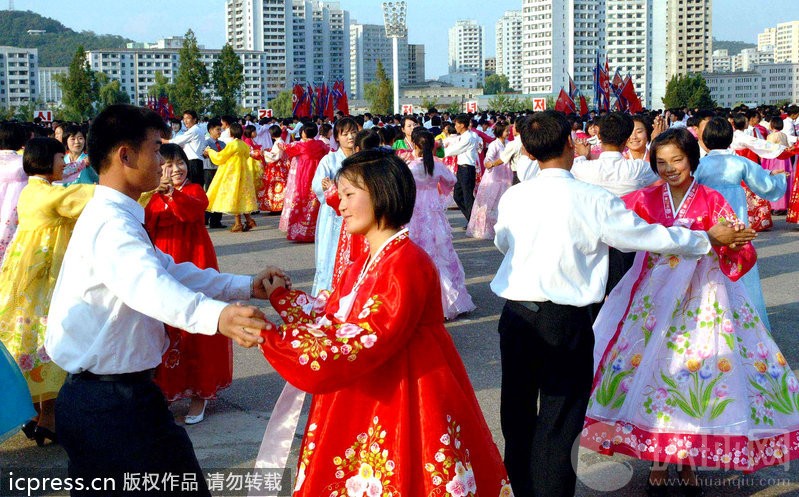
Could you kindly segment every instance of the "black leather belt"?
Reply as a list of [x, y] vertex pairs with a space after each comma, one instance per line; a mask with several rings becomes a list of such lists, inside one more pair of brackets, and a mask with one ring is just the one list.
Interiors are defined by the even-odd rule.
[[112, 382], [126, 382], [126, 383], [150, 381], [154, 378], [155, 368], [142, 371], [129, 373], [113, 374], [95, 374], [89, 371], [84, 371], [80, 373], [70, 375], [74, 378], [89, 381]]

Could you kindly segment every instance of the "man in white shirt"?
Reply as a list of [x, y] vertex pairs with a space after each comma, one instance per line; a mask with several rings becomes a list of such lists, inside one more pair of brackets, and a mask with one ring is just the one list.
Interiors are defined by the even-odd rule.
[[524, 148], [539, 161], [540, 171], [536, 179], [512, 186], [500, 199], [495, 244], [505, 256], [491, 285], [492, 292], [507, 300], [498, 325], [502, 366], [501, 423], [506, 445], [505, 462], [516, 495], [557, 497], [574, 495], [576, 479], [572, 458], [575, 443], [580, 436], [593, 379], [593, 339], [591, 305], [604, 298], [609, 244], [624, 250], [638, 250], [699, 256], [707, 253], [713, 244], [727, 244], [754, 239], [753, 230], [738, 231], [726, 226], [716, 226], [707, 233], [648, 223], [627, 209], [619, 198], [602, 188], [576, 180], [570, 172], [574, 156], [570, 124], [563, 115], [552, 110], [533, 114], [520, 130]]
[[45, 346], [52, 360], [69, 373], [56, 402], [56, 428], [60, 442], [68, 454], [70, 477], [120, 476], [124, 472], [194, 475], [199, 488], [189, 495], [210, 495], [186, 431], [175, 424], [164, 397], [152, 378], [168, 342], [162, 323], [193, 333], [211, 335], [220, 333], [249, 348], [261, 342], [260, 330], [270, 328], [259, 308], [222, 302], [266, 297], [263, 281], [283, 272], [269, 267], [254, 277], [221, 274], [212, 269], [201, 270], [190, 263], [178, 264], [152, 244], [143, 226], [144, 210], [136, 201], [142, 193], [158, 187], [163, 162], [160, 153], [161, 138], [168, 132], [161, 118], [149, 109], [125, 105], [111, 105], [96, 117], [89, 134], [90, 160], [99, 173], [100, 183], [75, 226], [51, 300]]
[[202, 185], [204, 181], [203, 162], [203, 151], [205, 147], [205, 134], [197, 124], [198, 120], [197, 113], [193, 110], [186, 110], [183, 114], [183, 123], [186, 128], [185, 132], [174, 137], [170, 140], [162, 140], [166, 143], [173, 143], [181, 146], [189, 160], [188, 169], [188, 177], [191, 182]]
[[482, 141], [476, 134], [470, 130], [470, 119], [466, 114], [456, 116], [454, 126], [460, 138], [450, 146], [445, 148], [445, 156], [457, 156], [457, 182], [454, 188], [453, 197], [456, 203], [468, 222], [470, 218], [474, 199], [474, 191], [476, 179], [476, 168], [479, 158], [479, 151]]

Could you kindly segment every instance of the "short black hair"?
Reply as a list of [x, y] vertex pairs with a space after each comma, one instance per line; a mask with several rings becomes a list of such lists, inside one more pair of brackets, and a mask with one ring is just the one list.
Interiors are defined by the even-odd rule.
[[318, 133], [318, 126], [313, 122], [304, 123], [301, 129], [301, 134], [304, 134], [307, 139], [312, 139], [316, 137]]
[[455, 116], [453, 124], [455, 123], [459, 123], [464, 126], [469, 127], [470, 127], [471, 123], [471, 121], [470, 117], [466, 114], [460, 114], [456, 116]]
[[650, 141], [654, 128], [652, 119], [648, 115], [644, 114], [636, 114], [631, 117], [634, 126], [637, 121], [642, 124], [645, 130], [647, 137], [647, 141]]
[[111, 153], [123, 145], [131, 146], [138, 149], [146, 139], [150, 130], [158, 131], [164, 137], [169, 135], [169, 128], [158, 114], [147, 108], [125, 104], [109, 105], [94, 119], [88, 134], [87, 145], [90, 164], [100, 173], [108, 166]]
[[229, 126], [229, 132], [232, 138], [241, 139], [243, 135], [243, 128], [240, 123], [236, 122], [232, 122]]
[[160, 153], [162, 157], [165, 162], [181, 160], [188, 168], [189, 160], [185, 152], [182, 147], [176, 144], [172, 143], [163, 143], [160, 147]]
[[360, 151], [377, 148], [380, 146], [381, 138], [377, 131], [370, 129], [363, 129], [356, 134], [355, 141], [355, 146]]
[[652, 142], [650, 149], [650, 166], [655, 173], [657, 173], [657, 153], [659, 149], [667, 145], [673, 145], [679, 148], [687, 157], [689, 161], [691, 172], [695, 171], [699, 165], [700, 153], [698, 141], [694, 137], [685, 127], [677, 127], [675, 128], [670, 128], [657, 136]]
[[182, 112], [182, 115], [190, 115], [196, 122], [198, 119], [198, 115], [196, 111], [191, 109], [187, 109]]
[[282, 134], [282, 130], [280, 126], [278, 125], [271, 125], [269, 128], [269, 133], [271, 137], [275, 139], [279, 138]]
[[52, 138], [32, 138], [25, 144], [25, 148], [23, 156], [23, 170], [29, 176], [40, 174], [49, 174], [53, 173], [54, 156], [59, 153], [65, 154], [65, 146], [60, 142]]
[[11, 122], [0, 122], [0, 150], [11, 150], [16, 151], [20, 149], [24, 146], [27, 139], [24, 129], [19, 123]]
[[611, 112], [604, 116], [599, 121], [599, 134], [601, 142], [618, 147], [622, 146], [631, 135], [634, 128], [634, 124], [633, 120], [629, 115], [618, 112]]
[[335, 123], [334, 130], [334, 136], [337, 140], [341, 133], [348, 130], [358, 132], [359, 128], [358, 124], [353, 118], [349, 117], [345, 117], [340, 119]]
[[571, 135], [571, 126], [563, 113], [552, 110], [547, 110], [530, 115], [521, 125], [519, 131], [524, 149], [538, 161], [547, 161], [561, 156]]
[[736, 113], [733, 117], [733, 125], [736, 130], [745, 130], [748, 126], [748, 120], [744, 113]]
[[709, 150], [723, 150], [728, 148], [732, 142], [733, 138], [733, 130], [728, 120], [722, 117], [713, 117], [706, 124], [702, 134], [702, 141]]
[[221, 127], [222, 123], [220, 119], [216, 117], [212, 117], [214, 118], [209, 119], [207, 123], [206, 130], [218, 127]]
[[[73, 124], [69, 124], [63, 128], [62, 132], [62, 136], [61, 140], [63, 145], [68, 148], [68, 144], [67, 142], [68, 138], [72, 137], [78, 134], [83, 134], [85, 139], [85, 134], [83, 130], [80, 126]], [[84, 151], [87, 145], [84, 142]]]
[[370, 195], [373, 205], [375, 218], [379, 227], [386, 226], [393, 229], [399, 229], [408, 223], [412, 217], [416, 196], [416, 187], [412, 173], [404, 161], [395, 155], [392, 150], [370, 149], [353, 154], [342, 162], [342, 167], [335, 178], [345, 178], [354, 185], [367, 191]]
[[778, 131], [782, 131], [784, 128], [784, 123], [782, 119], [778, 116], [772, 116], [769, 120], [770, 127], [774, 130]]

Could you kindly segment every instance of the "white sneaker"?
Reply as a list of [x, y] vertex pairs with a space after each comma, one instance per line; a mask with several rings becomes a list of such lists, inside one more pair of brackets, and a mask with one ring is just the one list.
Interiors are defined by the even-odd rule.
[[207, 406], [207, 400], [204, 400], [202, 411], [197, 415], [192, 416], [188, 415], [186, 416], [184, 421], [186, 425], [191, 425], [200, 423], [204, 420], [204, 416], [205, 410]]

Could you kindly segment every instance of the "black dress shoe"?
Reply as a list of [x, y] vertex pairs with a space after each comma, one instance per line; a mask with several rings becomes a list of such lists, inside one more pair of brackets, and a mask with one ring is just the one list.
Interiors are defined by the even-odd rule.
[[214, 229], [224, 229], [228, 226], [220, 223], [217, 224], [211, 224], [210, 223], [209, 228]]
[[36, 427], [37, 427], [37, 420], [30, 420], [21, 426], [21, 430], [29, 440], [34, 439]]
[[34, 438], [36, 442], [39, 447], [43, 447], [45, 444], [45, 440], [49, 439], [53, 443], [58, 443], [58, 438], [56, 433], [46, 428], [40, 426], [36, 426], [34, 433]]

